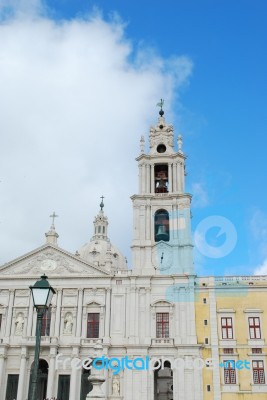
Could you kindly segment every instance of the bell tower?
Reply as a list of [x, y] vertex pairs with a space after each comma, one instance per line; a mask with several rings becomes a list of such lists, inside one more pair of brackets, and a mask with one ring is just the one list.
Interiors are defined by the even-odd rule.
[[173, 126], [166, 123], [162, 107], [164, 101], [159, 102], [160, 109], [158, 123], [150, 129], [149, 141], [150, 149], [148, 154], [145, 153], [145, 141], [142, 135], [140, 143], [140, 154], [137, 159], [139, 170], [139, 193], [131, 197], [133, 204], [134, 229], [132, 245], [133, 265], [134, 272], [140, 274], [183, 274], [194, 275], [193, 259], [192, 254], [193, 249], [191, 233], [191, 214], [190, 209], [191, 195], [185, 192], [185, 162], [186, 158], [182, 150], [182, 135], [177, 136], [177, 152], [174, 148], [174, 135]]

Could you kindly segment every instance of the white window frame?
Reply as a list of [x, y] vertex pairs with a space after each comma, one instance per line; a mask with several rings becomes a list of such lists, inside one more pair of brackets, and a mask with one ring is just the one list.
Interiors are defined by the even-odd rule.
[[[262, 319], [262, 316], [263, 310], [259, 309], [245, 309], [244, 312], [246, 320], [247, 328], [247, 341], [249, 346], [252, 347], [256, 347], [263, 346], [265, 345], [264, 334], [264, 327]], [[250, 336], [249, 319], [250, 317], [259, 318], [260, 324], [260, 326], [261, 338], [252, 338], [251, 340]]]

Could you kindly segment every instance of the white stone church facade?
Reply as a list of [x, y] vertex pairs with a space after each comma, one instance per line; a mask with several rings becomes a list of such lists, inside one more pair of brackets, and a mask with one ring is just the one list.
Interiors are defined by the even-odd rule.
[[[56, 291], [50, 309], [43, 321], [40, 360], [40, 379], [38, 400], [55, 397], [61, 400], [85, 400], [91, 388], [88, 384], [88, 371], [76, 368], [69, 362], [60, 362], [68, 357], [74, 359], [94, 358], [97, 346], [105, 357], [130, 358], [141, 357], [174, 359], [181, 358], [186, 361], [192, 361], [201, 356], [201, 344], [197, 343], [195, 320], [194, 286], [195, 278], [192, 256], [190, 197], [185, 191], [185, 157], [182, 151], [182, 138], [178, 136], [178, 151], [174, 150], [173, 126], [166, 124], [162, 111], [157, 123], [150, 131], [150, 150], [147, 155], [144, 150], [144, 138], [141, 139], [140, 154], [137, 159], [139, 168], [139, 193], [132, 196], [134, 221], [132, 249], [133, 255], [133, 268], [129, 270], [122, 254], [108, 240], [108, 221], [103, 210], [103, 202], [94, 222], [94, 233], [90, 242], [73, 255], [58, 246], [54, 222], [46, 236], [46, 243], [37, 249], [0, 267], [0, 400], [26, 400], [28, 396], [31, 366], [34, 358], [36, 319], [29, 288], [43, 273], [47, 274], [50, 283]], [[139, 400], [203, 400], [202, 370], [187, 368], [186, 364], [178, 370], [171, 370], [167, 360], [164, 368], [154, 372], [125, 369], [115, 376], [112, 370], [103, 370], [104, 383], [102, 387], [104, 399]]]

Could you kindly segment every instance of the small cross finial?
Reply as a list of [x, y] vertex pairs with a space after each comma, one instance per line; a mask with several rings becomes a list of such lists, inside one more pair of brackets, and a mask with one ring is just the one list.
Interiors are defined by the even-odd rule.
[[163, 107], [164, 103], [164, 100], [162, 99], [161, 98], [159, 103], [157, 103], [158, 108], [159, 106], [160, 108], [160, 109], [159, 113], [161, 117], [164, 115]]
[[103, 211], [104, 205], [103, 201], [104, 197], [103, 195], [100, 197], [102, 200], [100, 204], [101, 211]]
[[52, 212], [54, 213], [50, 215], [50, 218], [52, 218], [52, 223], [51, 227], [55, 228], [54, 227], [54, 222], [56, 217], [57, 219], [58, 215], [57, 216], [55, 212]]

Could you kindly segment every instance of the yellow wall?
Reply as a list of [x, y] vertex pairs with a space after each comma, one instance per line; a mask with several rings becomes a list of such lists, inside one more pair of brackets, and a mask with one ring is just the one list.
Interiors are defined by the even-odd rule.
[[[234, 338], [236, 341], [236, 347], [229, 344], [229, 348], [234, 348], [234, 353], [238, 355], [236, 360], [246, 360], [251, 361], [256, 359], [265, 360], [265, 380], [267, 388], [267, 344], [266, 340], [267, 336], [267, 284], [265, 280], [263, 283], [257, 282], [252, 286], [247, 285], [246, 289], [238, 290], [234, 290], [233, 286], [227, 286], [223, 287], [219, 290], [215, 290], [217, 317], [217, 323], [218, 341], [220, 344], [221, 336], [221, 315], [220, 310], [234, 309], [233, 318]], [[196, 327], [198, 343], [203, 345], [202, 355], [204, 359], [212, 357], [210, 345], [205, 345], [205, 337], [209, 338], [210, 344], [210, 311], [209, 284], [206, 288], [202, 286], [196, 296], [195, 309], [196, 307]], [[237, 375], [238, 389], [241, 391], [246, 391], [251, 393], [234, 393], [222, 392], [223, 378], [223, 369], [220, 368], [222, 400], [267, 400], [267, 393], [252, 393], [252, 362], [249, 369], [236, 370]], [[257, 346], [263, 349], [260, 358], [250, 354], [252, 353], [251, 346], [248, 345], [249, 334], [248, 327], [248, 317], [253, 315], [243, 311], [252, 309], [263, 311], [255, 315], [261, 317], [261, 339], [264, 339], [264, 345], [260, 344]], [[203, 400], [213, 400], [213, 380], [212, 371], [208, 368], [203, 368]], [[219, 347], [220, 362], [229, 357], [223, 353], [223, 349]], [[211, 392], [207, 392], [206, 388], [209, 383], [211, 386]], [[204, 319], [208, 319], [208, 326], [204, 325]], [[207, 300], [207, 304], [202, 303], [204, 296]]]

